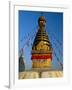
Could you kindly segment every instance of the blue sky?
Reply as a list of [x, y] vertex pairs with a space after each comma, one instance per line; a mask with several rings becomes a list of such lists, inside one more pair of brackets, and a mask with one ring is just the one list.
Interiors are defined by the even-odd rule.
[[[24, 48], [25, 66], [27, 70], [28, 68], [28, 70], [31, 69], [32, 65], [30, 64], [32, 63], [31, 60], [31, 52], [32, 44], [34, 40], [36, 32], [37, 32], [39, 27], [38, 26], [38, 18], [41, 16], [41, 12], [35, 11], [27, 11], [19, 10], [19, 50], [20, 52], [21, 48]], [[62, 56], [63, 50], [63, 13], [61, 12], [43, 12], [42, 15], [45, 17], [46, 21], [46, 25], [45, 29], [49, 37], [50, 41], [52, 45], [53, 51], [54, 51], [53, 56], [52, 63], [52, 67], [56, 69], [57, 68], [59, 68], [60, 70], [61, 67], [59, 63], [57, 62], [57, 58], [59, 59], [62, 64], [63, 62], [63, 54]], [[56, 57], [54, 53], [56, 53], [57, 57]]]

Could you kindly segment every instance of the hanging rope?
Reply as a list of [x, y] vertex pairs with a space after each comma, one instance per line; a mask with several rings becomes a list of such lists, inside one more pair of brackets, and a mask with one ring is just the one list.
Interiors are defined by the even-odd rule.
[[[27, 39], [28, 37], [30, 37], [29, 33], [27, 34], [27, 36], [25, 36], [20, 41], [21, 44], [24, 41], [24, 39]], [[37, 29], [38, 26], [37, 26], [32, 31], [34, 35], [38, 31], [36, 29]], [[32, 34], [30, 33], [30, 34]], [[36, 31], [35, 30], [36, 30]], [[34, 32], [33, 31], [34, 31]], [[32, 36], [32, 35], [31, 36]]]
[[63, 69], [63, 65], [60, 60], [56, 53], [54, 47], [53, 49], [53, 45], [52, 44], [53, 54], [56, 58], [56, 59], [59, 64], [61, 68], [62, 69]]
[[63, 45], [57, 38], [55, 34], [53, 34], [53, 31], [51, 35], [53, 36], [53, 40], [54, 38], [56, 42], [62, 47]]
[[63, 56], [62, 49], [59, 45], [58, 47], [58, 45], [53, 39], [53, 42], [52, 42], [55, 47], [58, 51], [61, 56]]
[[[28, 46], [29, 47], [30, 44], [31, 44], [32, 47], [32, 43], [30, 43], [30, 39], [32, 41], [34, 38], [36, 36], [37, 30], [36, 29], [38, 28], [38, 26], [35, 27], [34, 30], [33, 29], [32, 34], [30, 32], [31, 36], [29, 35], [29, 32], [28, 35], [23, 37], [23, 39], [20, 40], [20, 43], [22, 43], [23, 42], [24, 44], [23, 44], [22, 48], [20, 49], [20, 51], [19, 52], [21, 52], [21, 49], [24, 49], [25, 48], [25, 46]], [[26, 39], [26, 40], [23, 40]], [[35, 31], [33, 32], [33, 31]], [[23, 41], [24, 41], [24, 42]]]
[[[55, 49], [57, 49], [58, 50], [58, 52], [62, 58], [63, 57], [62, 48], [61, 46], [58, 46], [58, 42], [55, 41], [55, 39], [52, 38], [51, 40], [52, 40], [52, 44], [54, 44], [52, 46], [54, 45]], [[53, 39], [53, 40], [52, 39]]]
[[56, 46], [58, 45], [54, 43], [55, 46], [61, 56], [63, 56], [63, 54], [61, 50], [60, 52], [60, 47]]
[[[63, 46], [62, 42], [61, 42], [58, 40], [54, 31], [52, 32], [48, 30], [49, 31], [48, 34], [49, 34], [51, 38], [55, 39], [55, 40], [59, 45], [60, 46], [62, 47]], [[48, 28], [46, 25], [46, 32]], [[53, 36], [53, 37], [52, 38], [52, 36]]]
[[55, 52], [54, 50], [54, 54], [57, 59], [56, 59], [59, 64], [60, 64], [61, 68], [62, 69], [63, 69], [63, 65], [60, 61]]

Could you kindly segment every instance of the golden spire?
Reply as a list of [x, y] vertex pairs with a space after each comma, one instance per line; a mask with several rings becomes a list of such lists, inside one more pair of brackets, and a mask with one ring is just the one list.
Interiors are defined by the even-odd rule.
[[[33, 44], [32, 50], [43, 50], [43, 51], [51, 51], [53, 49], [51, 48], [51, 44], [50, 44], [49, 38], [45, 30], [46, 21], [44, 16], [40, 16], [38, 20], [39, 29], [34, 40], [34, 43]], [[41, 42], [40, 46], [38, 45]], [[40, 46], [41, 46], [41, 47]], [[45, 48], [44, 48], [45, 47]], [[39, 48], [39, 49], [38, 49]]]

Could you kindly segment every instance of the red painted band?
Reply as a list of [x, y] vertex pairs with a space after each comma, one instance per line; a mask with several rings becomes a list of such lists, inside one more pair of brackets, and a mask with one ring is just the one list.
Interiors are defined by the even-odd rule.
[[50, 59], [48, 58], [52, 59], [52, 55], [32, 55], [31, 59], [33, 60], [34, 59]]

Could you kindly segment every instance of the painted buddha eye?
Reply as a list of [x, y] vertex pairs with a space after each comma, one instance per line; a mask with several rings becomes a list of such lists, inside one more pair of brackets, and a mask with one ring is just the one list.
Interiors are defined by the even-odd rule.
[[40, 21], [40, 23], [44, 23], [44, 21]]

